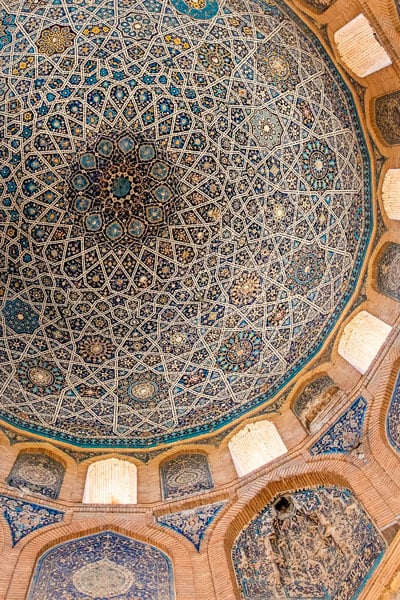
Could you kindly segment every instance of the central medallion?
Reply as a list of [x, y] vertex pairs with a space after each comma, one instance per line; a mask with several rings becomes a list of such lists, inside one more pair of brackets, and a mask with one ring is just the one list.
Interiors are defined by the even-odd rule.
[[73, 583], [75, 587], [79, 592], [92, 598], [105, 597], [111, 598], [119, 595], [123, 593], [127, 593], [134, 583], [134, 576], [127, 568], [105, 558], [101, 560], [83, 567], [74, 574], [73, 579]]
[[134, 242], [142, 242], [145, 238], [159, 234], [161, 228], [167, 226], [170, 209], [176, 193], [176, 181], [172, 161], [153, 143], [126, 132], [99, 137], [91, 149], [84, 153], [73, 167], [67, 190], [71, 211], [86, 233], [97, 236], [100, 240], [134, 246]]

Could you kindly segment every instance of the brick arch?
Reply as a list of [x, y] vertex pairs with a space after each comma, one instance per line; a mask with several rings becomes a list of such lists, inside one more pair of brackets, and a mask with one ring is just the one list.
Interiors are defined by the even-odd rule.
[[105, 596], [112, 593], [136, 593], [143, 587], [154, 600], [171, 600], [175, 599], [173, 580], [172, 563], [168, 555], [154, 546], [109, 529], [74, 538], [54, 546], [42, 553], [37, 562], [27, 598], [31, 600], [53, 600], [54, 595], [63, 591], [78, 599], [81, 593], [98, 596]]
[[392, 453], [394, 453], [398, 460], [400, 459], [400, 453], [388, 438], [388, 424], [387, 419], [389, 410], [392, 404], [394, 395], [396, 391], [396, 387], [400, 385], [399, 381], [400, 373], [400, 355], [392, 364], [389, 377], [387, 379], [385, 392], [381, 404], [381, 409], [379, 417], [379, 425], [380, 437], [386, 447], [388, 447]]
[[41, 556], [51, 549], [74, 540], [104, 532], [111, 531], [122, 536], [153, 547], [165, 555], [170, 559], [175, 577], [178, 569], [187, 574], [185, 579], [175, 578], [175, 586], [176, 600], [187, 600], [187, 588], [185, 584], [188, 580], [195, 580], [195, 575], [189, 552], [184, 544], [177, 537], [170, 534], [168, 530], [149, 523], [143, 514], [139, 515], [133, 511], [123, 515], [119, 513], [109, 514], [100, 511], [90, 515], [76, 515], [71, 519], [71, 515], [66, 515], [65, 521], [56, 527], [39, 530], [31, 534], [25, 545], [9, 550], [9, 562], [4, 566], [10, 577], [10, 583], [4, 600], [22, 600], [25, 596]]
[[237, 490], [237, 501], [222, 516], [211, 531], [206, 551], [215, 584], [217, 600], [232, 600], [241, 598], [236, 582], [235, 575], [230, 557], [231, 551], [234, 541], [246, 525], [276, 496], [289, 492], [309, 488], [333, 486], [350, 490], [359, 501], [368, 515], [372, 513], [371, 508], [382, 501], [381, 490], [373, 489], [370, 481], [358, 466], [349, 465], [344, 469], [345, 461], [335, 458], [318, 458], [297, 468], [297, 474], [289, 475], [293, 468], [270, 471], [266, 469], [264, 474], [257, 477], [257, 486], [254, 479], [251, 475], [243, 479], [243, 488]]
[[272, 600], [278, 595], [288, 595], [299, 600], [305, 596], [333, 598], [338, 597], [352, 597], [360, 591], [381, 560], [386, 549], [386, 543], [357, 498], [347, 487], [325, 485], [300, 487], [294, 490], [276, 494], [246, 525], [236, 538], [231, 548], [230, 557], [235, 574], [236, 583], [245, 598], [252, 600], [262, 591], [263, 598]]

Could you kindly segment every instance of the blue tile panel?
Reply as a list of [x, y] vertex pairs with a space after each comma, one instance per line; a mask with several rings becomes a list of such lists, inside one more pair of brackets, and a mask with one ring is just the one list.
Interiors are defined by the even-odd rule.
[[386, 417], [386, 432], [389, 443], [396, 451], [400, 453], [400, 371], [399, 373], [394, 386]]
[[165, 526], [182, 535], [190, 541], [198, 552], [207, 529], [213, 521], [218, 513], [223, 509], [225, 502], [213, 503], [215, 504], [206, 505], [191, 509], [165, 515], [157, 518], [157, 523]]
[[184, 454], [176, 457], [162, 464], [160, 468], [160, 472], [162, 489], [164, 499], [171, 498], [179, 498], [186, 495], [197, 494], [210, 489], [214, 487], [207, 456], [200, 454]]
[[367, 409], [367, 401], [360, 395], [351, 405], [339, 418], [320, 438], [310, 449], [310, 453], [314, 455], [339, 453], [346, 454], [350, 452], [359, 445], [362, 440], [364, 419]]
[[36, 530], [46, 526], [61, 522], [64, 517], [64, 513], [58, 510], [34, 503], [21, 500], [0, 493], [0, 504], [3, 515], [7, 522], [11, 533], [13, 547], [22, 539], [29, 534]]
[[106, 600], [110, 598], [117, 600], [130, 600], [134, 598], [142, 600], [171, 600], [175, 599], [171, 561], [164, 553], [152, 546], [110, 531], [76, 539], [57, 546], [47, 551], [40, 559], [35, 571], [28, 596], [28, 600], [54, 600], [58, 598], [68, 598], [68, 600], [87, 600], [92, 597], [98, 600]]

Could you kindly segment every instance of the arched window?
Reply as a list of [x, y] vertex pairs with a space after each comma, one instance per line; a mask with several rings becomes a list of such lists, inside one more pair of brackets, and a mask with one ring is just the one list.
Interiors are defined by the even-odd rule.
[[151, 600], [173, 600], [175, 596], [174, 591], [171, 560], [162, 552], [150, 545], [107, 530], [101, 533], [72, 540], [50, 549], [39, 559], [28, 595], [28, 600], [53, 600], [57, 598], [67, 598], [71, 600], [78, 600], [82, 598], [151, 598]]
[[160, 472], [163, 498], [175, 498], [193, 494], [197, 494], [214, 487], [207, 457], [203, 454], [184, 454], [173, 458], [162, 464], [160, 468]]
[[385, 175], [382, 187], [382, 194], [383, 204], [388, 217], [394, 220], [400, 220], [400, 169], [389, 169]]
[[391, 59], [379, 42], [368, 20], [363, 14], [360, 14], [340, 29], [334, 35], [334, 39], [341, 57], [346, 66], [354, 72], [358, 77], [364, 77], [392, 64]]
[[387, 337], [391, 331], [392, 327], [366, 311], [361, 311], [346, 325], [339, 342], [338, 353], [344, 358], [356, 369], [362, 374], [366, 372], [379, 352]]
[[128, 461], [115, 458], [111, 458], [92, 463], [88, 468], [83, 498], [83, 503], [104, 504], [137, 504], [137, 469], [136, 465]]
[[228, 445], [237, 472], [240, 477], [247, 474], [286, 453], [287, 449], [278, 432], [274, 424], [268, 421], [264, 420], [253, 423], [247, 425], [232, 437]]
[[54, 499], [58, 498], [64, 476], [65, 470], [64, 466], [56, 460], [49, 456], [40, 452], [23, 452], [18, 456], [8, 477], [6, 483], [10, 486], [17, 488], [21, 490], [48, 497]]

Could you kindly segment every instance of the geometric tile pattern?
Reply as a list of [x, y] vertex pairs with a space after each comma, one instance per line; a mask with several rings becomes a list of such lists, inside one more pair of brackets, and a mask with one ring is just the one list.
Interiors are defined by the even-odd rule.
[[309, 450], [311, 454], [315, 455], [324, 454], [333, 454], [337, 453], [348, 454], [361, 443], [362, 438], [364, 418], [367, 410], [367, 401], [360, 395], [352, 404], [326, 432], [320, 439], [311, 446]]
[[26, 430], [83, 446], [149, 447], [213, 431], [274, 398], [320, 348], [340, 316], [358, 280], [372, 228], [369, 156], [350, 91], [313, 33], [282, 2], [154, 0], [56, 0], [9, 0], [0, 15], [0, 264], [4, 265], [0, 273], [0, 417]]
[[43, 527], [62, 521], [64, 517], [64, 513], [58, 510], [33, 503], [20, 500], [0, 493], [0, 503], [3, 514], [9, 526], [12, 539], [12, 545], [14, 546], [23, 538], [32, 532]]
[[397, 377], [395, 385], [392, 394], [386, 417], [386, 435], [391, 446], [398, 452], [400, 452], [400, 372]]
[[377, 272], [376, 281], [377, 289], [382, 293], [400, 302], [400, 279], [399, 275], [400, 271], [400, 245], [398, 244], [390, 243], [385, 246], [384, 250], [379, 259], [377, 266]]
[[199, 551], [202, 540], [208, 527], [222, 508], [225, 506], [225, 502], [216, 503], [165, 515], [156, 518], [156, 522], [169, 528], [184, 536], [193, 544], [197, 551]]
[[109, 531], [72, 540], [52, 548], [43, 555], [38, 562], [28, 595], [28, 600], [53, 600], [57, 598], [67, 598], [71, 600], [107, 599], [128, 600], [135, 598], [146, 600], [171, 600], [175, 598], [173, 583], [172, 565], [170, 560], [164, 553], [149, 545]]
[[160, 466], [160, 471], [162, 490], [164, 499], [180, 498], [180, 497], [192, 494], [197, 494], [214, 487], [208, 461], [206, 456], [202, 454], [186, 454], [173, 458]]
[[58, 497], [64, 476], [65, 468], [58, 462], [52, 458], [41, 453], [22, 453], [17, 458], [7, 479], [7, 484], [13, 487], [26, 489], [33, 493], [42, 495], [54, 499]]
[[275, 600], [282, 598], [320, 600], [355, 600], [380, 561], [385, 551], [385, 542], [361, 506], [349, 490], [335, 487], [320, 487], [300, 490], [277, 498], [269, 503], [242, 531], [233, 545], [232, 558], [241, 598], [248, 600]]

